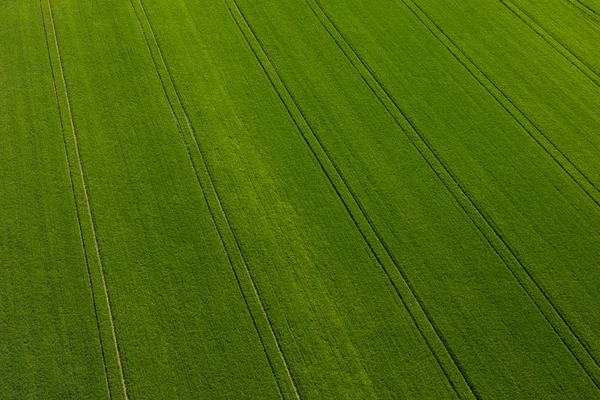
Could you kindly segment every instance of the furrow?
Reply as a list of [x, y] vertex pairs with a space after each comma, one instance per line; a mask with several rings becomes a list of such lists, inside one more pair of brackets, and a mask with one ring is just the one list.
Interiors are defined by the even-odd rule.
[[401, 300], [406, 307], [416, 326], [454, 390], [462, 398], [477, 398], [478, 395], [466, 376], [462, 367], [447, 345], [423, 303], [416, 293], [412, 285], [398, 264], [348, 183], [319, 139], [271, 60], [251, 26], [234, 0], [232, 8], [228, 0], [223, 0], [245, 39], [253, 52], [298, 130], [338, 196], [344, 205], [348, 213]]
[[[70, 103], [68, 87], [66, 81], [54, 19], [52, 8], [51, 0], [47, 0], [47, 13], [49, 17], [52, 30], [50, 31], [55, 45], [58, 74], [60, 75], [62, 83], [62, 89], [60, 92], [60, 96], [65, 103], [72, 135], [68, 140], [70, 146], [67, 146], [67, 140], [65, 135], [65, 144], [67, 159], [69, 153], [67, 149], [70, 147], [74, 149], [75, 159], [75, 166], [71, 167], [69, 160], [69, 167], [70, 173], [75, 170], [80, 179], [78, 185], [82, 189], [74, 191], [77, 207], [84, 209], [88, 218], [79, 218], [79, 223], [83, 224], [87, 227], [81, 229], [80, 233], [90, 236], [95, 248], [95, 263], [99, 269], [95, 272], [88, 268], [89, 273], [97, 274], [100, 278], [103, 294], [103, 298], [107, 312], [110, 332], [112, 339], [119, 376], [124, 398], [128, 399], [128, 392], [123, 370], [122, 361], [114, 322], [114, 318], [101, 255], [97, 238], [95, 224], [88, 193], [84, 170], [80, 155], [77, 134]], [[89, 263], [92, 257], [88, 256], [86, 248], [86, 261]], [[115, 398], [116, 394], [110, 391], [111, 398]], [[77, 195], [82, 195], [83, 199], [77, 199]], [[85, 245], [83, 238], [81, 242]]]
[[570, 326], [542, 287], [536, 282], [520, 260], [517, 253], [509, 246], [493, 222], [471, 198], [460, 182], [445, 165], [425, 138], [417, 129], [399, 107], [391, 95], [379, 81], [367, 64], [344, 37], [333, 21], [327, 15], [317, 0], [307, 0], [310, 6], [312, 2], [326, 19], [320, 18], [330, 33], [360, 74], [403, 130], [481, 233], [500, 257], [569, 350], [574, 356], [595, 385], [600, 389], [600, 367], [584, 343]]
[[[244, 256], [243, 251], [234, 232], [215, 185], [211, 172], [194, 128], [191, 122], [178, 90], [142, 1], [129, 0], [135, 15], [149, 52], [180, 135], [203, 196], [208, 205], [208, 209], [240, 291], [245, 303], [282, 398], [301, 398], [300, 394], [265, 307], [259, 291]], [[190, 142], [194, 142], [194, 146], [190, 146]]]
[[587, 64], [574, 54], [552, 35], [547, 32], [531, 17], [510, 0], [499, 0], [501, 4], [505, 6], [510, 11], [519, 19], [546, 42], [556, 50], [574, 66], [593, 82], [596, 86], [600, 87], [600, 78]]

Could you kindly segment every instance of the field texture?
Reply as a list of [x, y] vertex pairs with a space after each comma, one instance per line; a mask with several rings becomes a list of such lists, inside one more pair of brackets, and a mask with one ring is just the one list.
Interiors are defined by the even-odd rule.
[[0, 5], [0, 399], [600, 399], [600, 0], [9, 0]]

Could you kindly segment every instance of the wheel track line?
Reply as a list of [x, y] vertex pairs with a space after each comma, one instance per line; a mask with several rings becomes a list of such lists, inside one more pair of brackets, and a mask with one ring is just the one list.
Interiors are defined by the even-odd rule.
[[45, 14], [43, 8], [43, 1], [41, 0], [39, 2], [49, 64], [52, 78], [53, 88], [57, 108], [66, 163], [74, 203], [78, 229], [87, 276], [88, 283], [93, 306], [97, 332], [102, 358], [104, 374], [108, 397], [112, 399], [111, 385], [108, 376], [108, 371], [104, 345], [102, 338], [95, 293], [92, 282], [91, 270], [89, 264], [85, 240], [81, 223], [81, 218], [74, 181], [65, 133], [65, 128], [63, 122], [63, 115], [60, 102], [54, 70], [55, 67], [51, 55], [45, 18]]
[[551, 34], [544, 29], [537, 21], [510, 0], [497, 0], [503, 5], [514, 15], [533, 31], [548, 44], [552, 47], [596, 85], [600, 88], [600, 76], [584, 61], [570, 50]]
[[125, 399], [129, 398], [123, 371], [120, 351], [115, 328], [111, 302], [106, 281], [104, 268], [97, 238], [95, 224], [91, 208], [85, 176], [79, 148], [78, 140], [72, 112], [67, 84], [65, 78], [64, 71], [52, 9], [51, 0], [47, 0], [49, 15], [52, 27], [52, 33], [56, 49], [59, 69], [63, 86], [66, 104], [72, 132], [77, 162], [78, 171], [81, 176], [83, 190], [85, 201], [84, 205], [87, 210], [91, 228], [91, 232], [95, 247], [97, 259], [100, 269], [100, 274], [104, 291], [104, 296], [109, 315], [110, 326], [116, 353], [118, 366], [123, 392]]
[[600, 13], [593, 8], [591, 7], [587, 4], [580, 0], [575, 0], [575, 1], [594, 15], [594, 19], [598, 22], [600, 22], [597, 18], [598, 17], [600, 17]]
[[[361, 65], [370, 76], [363, 77], [368, 84], [371, 80], [375, 85], [372, 89], [376, 95], [378, 90], [384, 94], [385, 98], [380, 98], [384, 105], [407, 134], [411, 131], [418, 136], [417, 141], [413, 143], [471, 220], [502, 260], [548, 322], [596, 386], [600, 389], [600, 367], [585, 343], [570, 326], [543, 289], [534, 279], [521, 262], [516, 252], [506, 242], [489, 217], [484, 214], [470, 197], [456, 178], [452, 175], [429, 145], [402, 111], [391, 96], [381, 84], [368, 66], [343, 36], [335, 24], [324, 11], [317, 0], [309, 0], [315, 2], [319, 8]], [[356, 70], [362, 75], [363, 71], [355, 65]], [[386, 99], [391, 103], [392, 107], [387, 106]], [[404, 122], [397, 118], [403, 116]], [[351, 54], [346, 54], [351, 61]], [[419, 146], [420, 141], [425, 147]], [[394, 114], [394, 107], [398, 114]]]
[[[547, 152], [563, 169], [588, 195], [599, 206], [598, 197], [599, 191], [595, 185], [550, 141], [524, 113], [520, 111], [517, 107], [496, 85], [452, 40], [426, 13], [421, 7], [412, 0], [401, 0], [421, 22], [448, 50], [479, 82], [506, 110]], [[504, 240], [498, 231], [497, 234], [511, 252], [522, 268], [527, 274], [530, 281], [535, 285], [534, 290], [538, 290], [552, 309], [547, 315], [538, 304], [538, 308], [560, 337], [561, 335], [551, 320], [557, 316], [561, 319], [555, 323], [567, 328], [579, 344], [569, 344], [561, 337], [564, 343], [598, 387], [598, 362], [591, 351], [580, 337], [571, 327], [559, 309], [525, 267], [517, 256]], [[568, 165], [572, 166], [591, 187], [591, 189], [587, 188], [553, 155], [551, 151], [544, 146], [527, 127], [527, 123], [544, 137], [563, 158]], [[505, 106], [484, 83], [486, 81], [495, 88], [501, 97], [506, 99], [518, 115], [515, 115], [509, 110], [510, 106]], [[431, 23], [444, 38], [448, 40], [455, 49], [458, 55], [451, 49], [425, 21], [426, 20]], [[572, 347], [581, 347], [588, 355], [579, 356], [573, 351]], [[468, 62], [486, 79], [482, 82], [472, 70], [467, 66]], [[592, 361], [597, 365], [592, 367], [590, 372], [583, 364]], [[421, 14], [417, 13], [408, 3], [413, 4]], [[524, 124], [517, 116], [522, 115], [526, 122]], [[459, 55], [466, 57], [467, 63], [463, 62]], [[488, 223], [493, 229], [497, 230], [490, 221]], [[521, 284], [524, 290], [528, 291], [525, 285]], [[580, 356], [585, 361], [579, 360]], [[532, 298], [532, 294], [528, 293]]]
[[[406, 308], [414, 323], [452, 387], [459, 397], [468, 398], [480, 398], [470, 382], [465, 376], [464, 371], [449, 348], [424, 305], [405, 274], [402, 270], [356, 196], [343, 175], [331, 158], [315, 133], [291, 92], [285, 84], [259, 39], [234, 0], [235, 9], [247, 27], [260, 50], [254, 48], [237, 18], [228, 1], [224, 1], [232, 16], [284, 106], [327, 178], [365, 242], [383, 270], [399, 298]], [[268, 70], [257, 52], [261, 52], [273, 73]], [[278, 89], [276, 80], [283, 89]], [[392, 265], [396, 268], [390, 268], [385, 265]], [[313, 137], [314, 145], [309, 139]], [[348, 192], [345, 196], [341, 191]], [[323, 161], [330, 167], [324, 166]], [[289, 101], [284, 100], [289, 96]], [[321, 157], [316, 153], [322, 153]], [[305, 126], [304, 130], [301, 125]]]
[[516, 121], [553, 160], [574, 180], [596, 205], [600, 206], [600, 190], [542, 131], [494, 82], [441, 28], [436, 22], [431, 19], [419, 5], [412, 0], [399, 0], [404, 4], [452, 55], [492, 96]]
[[[262, 347], [278, 387], [279, 392], [281, 397], [284, 398], [282, 390], [280, 386], [271, 360], [267, 353], [265, 344], [258, 327], [254, 315], [251, 311], [246, 294], [243, 290], [241, 282], [233, 264], [233, 261], [220, 229], [217, 222], [213, 211], [209, 204], [209, 200], [194, 162], [189, 145], [184, 135], [184, 129], [181, 125], [180, 120], [177, 115], [169, 96], [162, 76], [159, 71], [156, 61], [149, 44], [148, 39], [133, 3], [131, 3], [135, 13], [147, 47], [153, 61], [155, 70], [159, 78], [173, 117], [175, 121], [183, 143], [197, 180], [204, 198], [207, 204], [211, 218], [219, 236], [220, 243], [227, 257], [243, 299], [248, 310]], [[151, 27], [148, 17], [146, 15], [146, 23]], [[159, 48], [158, 43], [155, 38], [155, 45]], [[163, 65], [166, 69], [166, 64], [163, 59]], [[183, 107], [182, 102], [178, 106]], [[187, 129], [192, 129], [189, 125]], [[174, 82], [171, 83], [174, 88]]]
[[584, 15], [597, 24], [600, 23], [600, 20], [598, 19], [600, 16], [598, 13], [586, 4], [579, 0], [564, 0], [572, 6], [576, 8]]
[[[281, 361], [285, 369], [294, 398], [301, 399], [298, 389], [272, 324], [255, 281], [247, 264], [244, 253], [236, 235], [233, 230], [217, 190], [207, 161], [194, 129], [160, 46], [142, 0], [138, 0], [139, 7], [144, 20], [148, 27], [149, 35], [146, 32], [134, 1], [129, 0], [135, 14], [164, 93], [177, 126], [186, 151], [215, 227], [240, 291], [253, 323], [256, 332], [276, 383], [281, 397], [285, 398], [290, 395], [282, 386], [270, 355], [258, 322], [241, 279], [235, 266], [237, 264], [233, 259], [232, 252], [239, 256], [239, 261], [251, 286], [251, 290], [260, 309], [260, 313], [266, 326]], [[206, 179], [201, 178], [186, 136], [191, 137], [195, 145], [200, 161], [200, 168], [206, 175]], [[167, 86], [172, 87], [176, 104], [185, 119], [185, 125], [182, 124], [168, 91]], [[160, 62], [166, 73], [165, 78], [161, 73], [148, 38], [151, 35], [151, 40], [156, 49]], [[213, 210], [207, 191], [213, 194], [218, 210]], [[226, 234], [234, 240], [233, 251], [224, 237]], [[224, 224], [218, 224], [217, 212], [221, 215]], [[207, 182], [207, 189], [202, 182]]]

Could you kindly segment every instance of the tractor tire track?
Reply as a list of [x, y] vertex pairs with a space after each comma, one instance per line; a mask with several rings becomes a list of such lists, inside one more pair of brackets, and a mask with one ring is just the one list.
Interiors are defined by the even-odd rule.
[[441, 28], [438, 24], [429, 17], [419, 5], [412, 0], [401, 0], [420, 21], [453, 56], [494, 98], [516, 121], [576, 183], [596, 205], [600, 206], [600, 189], [573, 163], [569, 159], [550, 139], [494, 82]]
[[[47, 13], [52, 28], [50, 32], [54, 42], [58, 67], [57, 68], [62, 81], [61, 97], [64, 97], [72, 135], [69, 141], [74, 149], [76, 164], [74, 169], [70, 164], [69, 154], [66, 136], [63, 130], [63, 136], [70, 177], [75, 169], [80, 178], [81, 190], [83, 194], [83, 202], [76, 197], [79, 190], [75, 190], [75, 181], [71, 180], [72, 188], [74, 192], [76, 206], [84, 250], [89, 280], [92, 287], [92, 296], [94, 292], [92, 276], [93, 272], [89, 266], [90, 258], [87, 254], [84, 237], [86, 235], [90, 235], [95, 248], [95, 256], [98, 267], [98, 274], [100, 278], [103, 291], [103, 298], [105, 302], [116, 359], [123, 397], [127, 400], [129, 396], [122, 365], [122, 360], [114, 322], [114, 318], [102, 259], [96, 234], [96, 228], [88, 192], [85, 174], [80, 154], [77, 134], [70, 102], [70, 98], [65, 76], [52, 7], [51, 0], [47, 0]], [[87, 214], [86, 227], [89, 223], [89, 229], [82, 228], [83, 218], [79, 218], [79, 211], [82, 207]], [[107, 384], [110, 388], [110, 382], [106, 360], [106, 355], [103, 351]], [[113, 390], [109, 390], [109, 395], [111, 399], [116, 395]], [[97, 315], [97, 328], [101, 331], [101, 325]], [[61, 126], [64, 126], [61, 119]]]
[[318, 16], [326, 28], [329, 24], [334, 31], [327, 29], [330, 33], [360, 74], [410, 139], [471, 220], [511, 272], [517, 281], [575, 358], [596, 387], [600, 388], [600, 367], [585, 343], [571, 327], [540, 284], [534, 280], [531, 274], [521, 261], [516, 251], [509, 245], [491, 219], [478, 206], [454, 175], [437, 155], [432, 147], [399, 107], [391, 95], [379, 81], [368, 65], [345, 38], [335, 24], [325, 12], [318, 0], [306, 0], [310, 8], [310, 2], [314, 3], [325, 17], [328, 24]]
[[551, 34], [548, 32], [534, 19], [510, 0], [498, 0], [503, 5], [514, 15], [533, 31], [548, 44], [561, 54], [561, 55], [595, 84], [600, 88], [600, 77], [589, 65], [570, 50]]
[[584, 15], [597, 24], [600, 24], [600, 15], [593, 9], [586, 4], [579, 0], [564, 0], [572, 6], [576, 8]]
[[[580, 0], [575, 0], [576, 2], [586, 9], [597, 18], [600, 18], [600, 14], [597, 10]], [[600, 20], [597, 19], [598, 22], [600, 22]]]
[[462, 367], [452, 352], [408, 278], [398, 264], [393, 255], [339, 169], [314, 131], [297, 102], [281, 77], [262, 44], [235, 1], [232, 8], [227, 0], [223, 0], [246, 41], [266, 75], [268, 79], [325, 175], [372, 253], [390, 282], [431, 352], [457, 395], [462, 398], [479, 398], [478, 394], [466, 376]]
[[64, 118], [57, 86], [56, 77], [54, 72], [55, 66], [52, 57], [49, 43], [48, 34], [42, 0], [40, 0], [40, 9], [48, 58], [53, 86], [54, 95], [56, 103], [66, 163], [74, 204], [79, 236], [81, 242], [82, 250], [89, 288], [93, 307], [98, 339], [99, 341], [103, 366], [105, 382], [107, 387], [107, 392], [109, 399], [113, 398], [109, 377], [105, 349], [105, 345], [102, 338], [98, 308], [96, 300], [96, 294], [93, 286], [91, 269], [89, 263], [86, 243], [81, 222], [81, 218], [74, 180], [65, 132], [66, 128], [63, 122]]
[[[167, 63], [144, 6], [142, 0], [130, 0], [131, 5], [166, 98], [197, 181], [223, 248], [258, 337], [282, 399], [290, 398], [301, 399], [296, 383], [280, 344], [280, 340], [275, 332], [259, 291], [246, 260], [240, 244], [232, 228], [231, 224], [216, 188], [212, 174], [203, 150]], [[194, 149], [189, 146], [190, 139], [194, 144]], [[254, 298], [255, 306], [250, 305]], [[283, 368], [284, 376], [280, 376]], [[270, 339], [272, 343], [266, 343]]]

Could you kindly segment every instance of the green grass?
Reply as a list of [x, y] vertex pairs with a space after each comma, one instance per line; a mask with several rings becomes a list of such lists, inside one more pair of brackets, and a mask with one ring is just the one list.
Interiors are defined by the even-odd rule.
[[0, 397], [13, 399], [34, 398], [104, 398], [107, 393], [101, 351], [92, 302], [64, 149], [39, 4], [35, 2], [13, 2], [1, 5], [2, 23], [0, 38], [0, 88], [0, 124], [2, 135], [0, 150], [0, 179], [2, 190], [0, 202]]
[[[514, 13], [523, 18], [523, 22], [529, 26], [566, 58], [570, 61], [593, 81], [600, 83], [598, 75], [600, 71], [600, 55], [595, 47], [590, 43], [597, 43], [600, 38], [598, 27], [600, 23], [600, 16], [580, 2], [574, 0], [570, 2], [566, 0], [546, 2], [543, 6], [530, 1], [520, 1], [512, 1]], [[561, 19], [553, 18], [552, 15], [561, 15]]]
[[[370, 397], [390, 386], [397, 392], [405, 391], [418, 397], [450, 392], [450, 387], [382, 271], [314, 159], [256, 61], [246, 65], [253, 56], [227, 10], [219, 1], [201, 5], [187, 4], [190, 13], [186, 15], [184, 6], [167, 8], [157, 3], [145, 1], [147, 12], [182, 99], [204, 152], [225, 209], [272, 320], [273, 326], [301, 393], [319, 397]], [[419, 366], [397, 360], [409, 360], [412, 356], [423, 360]], [[210, 27], [204, 35], [196, 26]], [[377, 347], [370, 346], [378, 334]], [[334, 366], [335, 374], [326, 372]]]
[[[438, 183], [423, 181], [425, 176], [434, 176], [431, 170], [410, 144], [399, 127], [393, 127], [393, 122], [375, 98], [368, 102], [369, 89], [349, 66], [343, 69], [344, 55], [317, 24], [309, 24], [310, 12], [301, 2], [294, 2], [299, 5], [294, 10], [288, 2], [285, 7], [273, 8], [244, 7], [250, 20], [275, 64], [280, 67], [281, 74], [309, 120], [352, 187], [356, 188], [358, 199], [365, 202], [364, 207], [397, 259], [408, 258], [405, 263], [398, 262], [410, 279], [414, 281], [417, 294], [421, 296], [434, 321], [446, 319], [448, 324], [440, 327], [450, 347], [462, 361], [468, 375], [480, 393], [492, 389], [502, 371], [511, 371], [501, 383], [494, 396], [509, 390], [510, 375], [516, 370], [521, 371], [519, 381], [514, 382], [514, 387], [523, 386], [522, 377], [532, 372], [527, 380], [540, 397], [554, 393], [558, 388], [542, 384], [547, 381], [546, 374], [564, 373], [566, 361], [559, 361], [552, 367], [545, 353], [537, 361], [524, 349], [521, 357], [516, 349], [534, 338], [540, 342], [528, 344], [533, 350], [547, 340], [561, 342], [539, 314], [539, 325], [547, 327], [547, 335], [542, 335], [540, 328], [534, 328], [537, 334], [526, 333], [523, 329], [522, 314], [511, 311], [510, 307], [535, 310], [535, 305], [527, 302], [527, 295], [511, 278], [509, 270], [489, 247], [476, 252], [481, 237], [474, 234], [470, 238], [464, 232], [469, 230], [468, 221], [460, 208], [453, 211], [451, 196], [437, 209], [428, 203], [428, 198], [434, 197], [436, 203], [441, 203], [444, 196], [432, 191], [432, 187], [444, 188]], [[487, 111], [494, 116], [494, 123], [514, 124], [509, 115], [493, 114], [497, 106], [482, 90], [465, 78], [460, 87], [443, 81], [444, 75], [440, 74], [427, 80], [433, 83], [422, 92], [409, 81], [405, 93], [418, 93], [426, 101], [430, 97], [443, 95], [438, 91], [432, 92], [437, 84], [443, 85], [446, 92], [453, 88], [461, 91], [470, 86], [475, 93], [468, 97], [490, 105]], [[428, 210], [416, 218], [423, 229], [417, 236], [418, 241], [410, 251], [411, 259], [405, 256], [408, 238], [403, 233], [410, 229], [414, 232], [418, 228], [401, 225], [407, 217], [397, 212], [410, 210], [412, 218], [420, 205]], [[489, 342], [483, 341], [475, 352], [472, 341], [464, 350], [452, 345], [455, 337], [462, 337], [458, 321], [465, 321], [465, 330], [479, 327], [487, 333], [476, 335], [489, 338]], [[446, 277], [432, 276], [423, 277], [419, 264], [432, 265], [447, 273], [452, 270], [442, 262], [454, 246], [454, 254], [448, 258], [454, 261], [453, 273]], [[473, 369], [470, 373], [467, 362], [469, 356], [476, 356], [478, 365], [485, 356], [490, 365], [488, 370]], [[448, 302], [452, 287], [457, 288], [453, 298], [473, 307], [466, 310], [452, 309]], [[587, 200], [568, 177], [560, 177], [564, 187], [572, 189], [584, 205]], [[401, 15], [382, 8], [382, 12], [390, 13], [395, 25], [418, 30], [420, 25], [397, 22]], [[483, 259], [488, 266], [490, 275], [478, 278], [474, 272]], [[435, 38], [418, 36], [419, 44], [430, 50], [436, 46]], [[438, 58], [437, 64], [453, 66], [451, 57], [441, 52], [431, 55]], [[345, 105], [344, 99], [353, 99], [365, 109], [364, 114], [358, 116], [355, 107]], [[594, 250], [599, 247], [592, 236], [587, 254], [590, 262], [596, 260]], [[489, 297], [490, 306], [486, 306], [477, 289], [489, 293], [497, 290], [497, 295]], [[529, 155], [545, 160], [543, 152], [533, 143]], [[436, 282], [443, 296], [435, 300], [432, 287]], [[543, 164], [543, 168], [560, 171], [550, 159]], [[580, 369], [575, 360], [567, 353], [562, 356], [571, 361], [574, 371]], [[465, 161], [478, 155], [474, 151], [460, 154]], [[543, 180], [535, 177], [530, 178], [531, 185], [543, 186]], [[437, 229], [431, 229], [434, 224], [448, 236], [445, 244]], [[459, 104], [463, 110], [475, 110], [475, 104]], [[381, 144], [379, 151], [372, 149], [375, 135]], [[422, 241], [436, 244], [436, 249], [423, 248]], [[363, 20], [370, 14], [365, 9], [356, 12]], [[472, 281], [473, 299], [469, 301], [469, 285], [463, 281]], [[416, 68], [409, 71], [405, 68], [401, 73], [409, 76], [418, 72]], [[417, 189], [420, 184], [427, 188], [419, 199]], [[455, 127], [456, 132], [462, 132], [460, 140], [466, 140], [463, 127]], [[410, 193], [414, 200], [405, 200], [406, 188], [411, 188]], [[505, 143], [496, 141], [493, 145], [486, 143], [486, 150]], [[317, 48], [305, 40], [309, 36], [319, 44]], [[469, 177], [464, 172], [458, 176], [460, 184]], [[522, 171], [530, 171], [535, 169], [523, 162]], [[466, 76], [459, 65], [451, 70]], [[597, 217], [596, 209], [591, 205], [588, 212]], [[461, 150], [459, 143], [453, 143], [452, 151]], [[372, 205], [378, 194], [385, 200]], [[298, 76], [297, 69], [309, 71], [306, 75]], [[589, 380], [585, 374], [580, 374], [581, 383]], [[528, 136], [520, 132], [522, 140], [527, 144]], [[485, 217], [487, 209], [476, 203]], [[397, 57], [409, 60], [408, 52]], [[385, 20], [382, 15], [378, 15], [379, 26]], [[416, 112], [408, 118], [415, 119], [421, 117]], [[488, 236], [494, 236], [494, 231], [487, 227]], [[394, 226], [386, 227], [386, 221], [394, 221]], [[427, 217], [433, 218], [430, 226], [426, 226]], [[385, 128], [380, 127], [384, 120], [390, 121]], [[460, 243], [451, 243], [456, 237], [460, 237]], [[407, 35], [402, 35], [403, 41], [407, 46]], [[509, 158], [504, 164], [517, 163]], [[514, 342], [504, 339], [508, 336], [514, 337]], [[518, 270], [523, 268], [517, 264], [511, 267]], [[481, 140], [478, 134], [474, 132], [474, 139]], [[371, 160], [386, 160], [377, 164]], [[515, 325], [506, 327], [512, 319]], [[505, 358], [497, 354], [512, 354]], [[497, 181], [502, 183], [498, 170]], [[415, 46], [412, 50], [413, 54], [419, 49]], [[494, 315], [494, 309], [503, 316]], [[361, 39], [368, 34], [361, 32]], [[512, 128], [505, 128], [506, 135]], [[421, 165], [422, 171], [414, 172]], [[491, 182], [485, 188], [494, 187]], [[515, 335], [527, 335], [527, 339]], [[327, 109], [323, 104], [333, 105]], [[402, 178], [409, 180], [400, 184]], [[389, 43], [380, 37], [380, 42]], [[512, 305], [520, 299], [518, 306]], [[480, 114], [478, 120], [485, 120]], [[489, 151], [482, 156], [489, 157]], [[428, 234], [435, 234], [430, 240]], [[490, 164], [489, 168], [499, 168]], [[335, 85], [336, 80], [343, 82]]]
[[[353, 3], [328, 1], [331, 16], [413, 124], [488, 221], [519, 263], [528, 273], [577, 335], [594, 358], [598, 359], [595, 319], [589, 317], [597, 308], [596, 290], [599, 241], [598, 230], [598, 207], [485, 90], [435, 37], [410, 10], [394, 1], [380, 2], [381, 7], [370, 7], [369, 11]], [[463, 30], [471, 26], [469, 42], [454, 41], [466, 51], [477, 48], [479, 39], [491, 41], [494, 36], [485, 36], [481, 30], [520, 23], [518, 19], [500, 20], [503, 13], [501, 5], [473, 6], [463, 2], [452, 10], [424, 1], [418, 1], [424, 11], [439, 17], [438, 26], [448, 34], [450, 27]], [[539, 92], [529, 105], [554, 103], [556, 97], [542, 97]], [[563, 131], [562, 135], [577, 144], [579, 138], [577, 132]], [[581, 96], [582, 101], [593, 101], [579, 92], [568, 92], [572, 97]], [[563, 108], [574, 107], [567, 97], [562, 97]], [[587, 90], [596, 94], [598, 88], [588, 81]], [[513, 61], [516, 69], [526, 61], [515, 57]], [[581, 75], [575, 70], [565, 76], [577, 78]], [[586, 357], [591, 365], [597, 380], [597, 366]], [[536, 59], [541, 68], [549, 63], [542, 59]], [[560, 54], [553, 53], [557, 63], [562, 61]], [[594, 113], [588, 112], [581, 116], [595, 118]], [[496, 62], [493, 72], [502, 70]], [[591, 163], [595, 162], [597, 157], [588, 156]], [[480, 9], [481, 17], [471, 14]], [[550, 47], [541, 49], [548, 52], [555, 51]], [[522, 42], [528, 38], [522, 35], [518, 38]], [[489, 42], [486, 49], [496, 49]], [[540, 370], [530, 370], [539, 377]], [[487, 24], [479, 25], [484, 17]]]
[[600, 85], [594, 0], [549, 0], [542, 5], [526, 0], [496, 2], [412, 0], [290, 0], [285, 2], [238, 0], [109, 0], [105, 1], [45, 0], [0, 5], [0, 144], [0, 398], [163, 398], [340, 399], [345, 398], [600, 399], [600, 270], [600, 150], [598, 141]]
[[[198, 392], [214, 395], [246, 392], [250, 396], [276, 396], [277, 388], [262, 347], [186, 152], [130, 5], [122, 2], [95, 4], [55, 0], [52, 8], [73, 117], [103, 268], [105, 275], [127, 391], [131, 398], [163, 397], [189, 397]], [[112, 393], [116, 396], [123, 391], [116, 385]]]
[[[552, 7], [553, 2], [545, 2], [543, 6], [532, 6], [523, 1], [513, 2], [508, 1], [479, 5], [468, 2], [450, 1], [440, 4], [428, 1], [415, 1], [421, 8], [440, 28], [498, 87], [504, 94], [596, 187], [596, 191], [600, 190], [600, 170], [597, 157], [600, 147], [596, 131], [600, 118], [594, 111], [600, 107], [599, 55], [593, 44], [597, 37], [593, 28], [598, 26], [579, 15], [576, 36], [566, 29], [535, 27], [536, 31], [528, 24], [529, 20], [521, 20], [513, 4], [518, 4], [536, 18], [542, 18], [539, 14]], [[559, 20], [561, 25], [573, 20], [576, 9], [564, 6], [566, 10], [554, 10], [553, 14], [561, 16]], [[558, 52], [559, 41], [564, 43], [565, 49]]]

